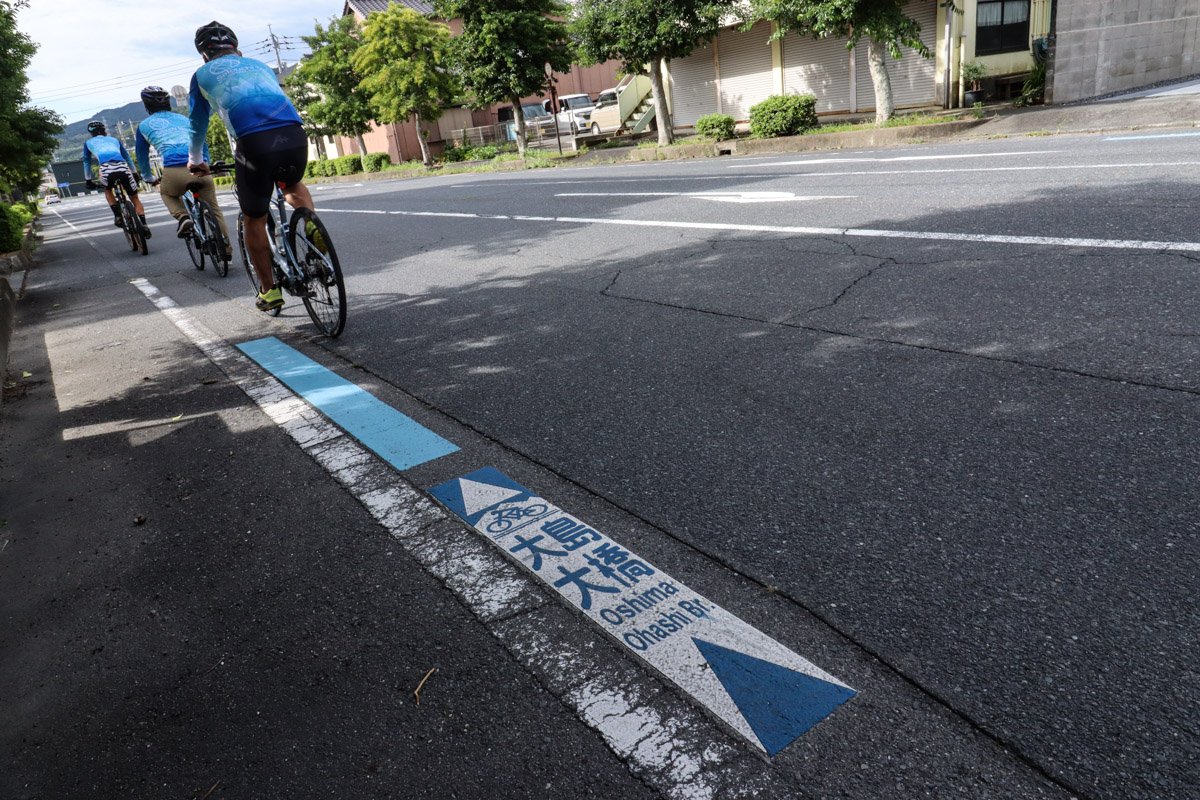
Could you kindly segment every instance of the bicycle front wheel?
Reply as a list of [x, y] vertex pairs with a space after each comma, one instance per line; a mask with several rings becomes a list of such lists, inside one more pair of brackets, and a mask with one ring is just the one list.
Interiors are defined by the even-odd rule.
[[298, 264], [304, 270], [307, 277], [303, 302], [312, 320], [325, 335], [331, 338], [339, 336], [344, 329], [347, 313], [347, 306], [343, 277], [336, 251], [327, 230], [317, 215], [307, 208], [298, 208], [293, 212], [289, 232], [289, 242]]
[[215, 271], [221, 277], [227, 276], [229, 263], [225, 256], [225, 240], [214, 213], [210, 206], [201, 200], [198, 207], [200, 224], [206, 241], [206, 254], [213, 265]]

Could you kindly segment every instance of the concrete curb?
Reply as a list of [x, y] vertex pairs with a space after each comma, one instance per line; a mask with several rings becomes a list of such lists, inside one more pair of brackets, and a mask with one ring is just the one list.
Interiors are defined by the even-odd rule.
[[742, 155], [795, 152], [895, 145], [954, 137], [984, 123], [986, 119], [971, 119], [939, 123], [890, 128], [868, 129], [825, 134], [816, 134], [768, 139], [744, 139], [702, 144], [640, 149], [629, 152], [629, 161], [668, 160], [729, 155]]
[[[23, 287], [19, 285], [15, 291], [10, 283], [9, 276], [15, 273], [19, 274], [23, 285], [25, 272], [33, 263], [32, 246], [36, 237], [35, 229], [32, 223], [26, 230], [23, 246], [20, 251], [0, 256], [0, 382], [2, 382], [7, 369], [8, 355], [15, 319], [17, 292]], [[0, 389], [0, 409], [3, 404], [3, 393]]]

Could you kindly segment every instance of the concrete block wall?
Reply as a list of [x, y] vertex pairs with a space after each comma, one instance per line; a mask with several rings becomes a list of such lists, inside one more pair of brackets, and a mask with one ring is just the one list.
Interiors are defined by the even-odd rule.
[[1200, 73], [1200, 59], [1196, 55], [1200, 32], [1200, 0], [1059, 0], [1057, 8], [1055, 53], [1052, 73], [1048, 77], [1047, 102], [1065, 103]]

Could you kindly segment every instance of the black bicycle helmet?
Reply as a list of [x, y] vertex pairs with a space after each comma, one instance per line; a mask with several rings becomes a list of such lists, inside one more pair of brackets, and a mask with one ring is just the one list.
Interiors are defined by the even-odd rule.
[[207, 56], [223, 51], [237, 50], [238, 42], [236, 34], [229, 28], [215, 20], [197, 29], [194, 42], [197, 50], [200, 54]]
[[88, 133], [93, 136], [106, 134], [106, 125], [101, 121], [96, 120], [89, 122], [87, 129]]
[[169, 111], [171, 106], [171, 97], [162, 87], [156, 86], [148, 86], [141, 91], [141, 99], [147, 112], [152, 113], [164, 111]]

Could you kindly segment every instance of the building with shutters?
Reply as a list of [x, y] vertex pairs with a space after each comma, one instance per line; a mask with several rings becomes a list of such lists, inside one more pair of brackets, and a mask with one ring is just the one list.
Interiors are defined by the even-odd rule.
[[[948, 15], [942, 0], [909, 0], [902, 9], [922, 26], [920, 36], [933, 55], [927, 59], [906, 48], [901, 59], [886, 59], [897, 109], [937, 106], [960, 107], [964, 88], [959, 78], [964, 62], [975, 60], [989, 73], [982, 87], [990, 99], [1006, 99], [1016, 95], [1035, 65], [1034, 50], [1044, 46], [1047, 59], [1046, 103], [1064, 103], [1188, 76], [1198, 73], [1193, 57], [1200, 45], [1200, 0], [955, 0], [956, 13]], [[703, 115], [723, 112], [742, 122], [748, 121], [750, 107], [773, 94], [809, 93], [817, 97], [817, 113], [827, 115], [874, 111], [875, 97], [864, 45], [848, 51], [846, 39], [815, 39], [790, 33], [772, 42], [773, 24], [762, 20], [748, 30], [731, 23], [715, 39], [667, 65], [675, 127], [689, 128]]]

